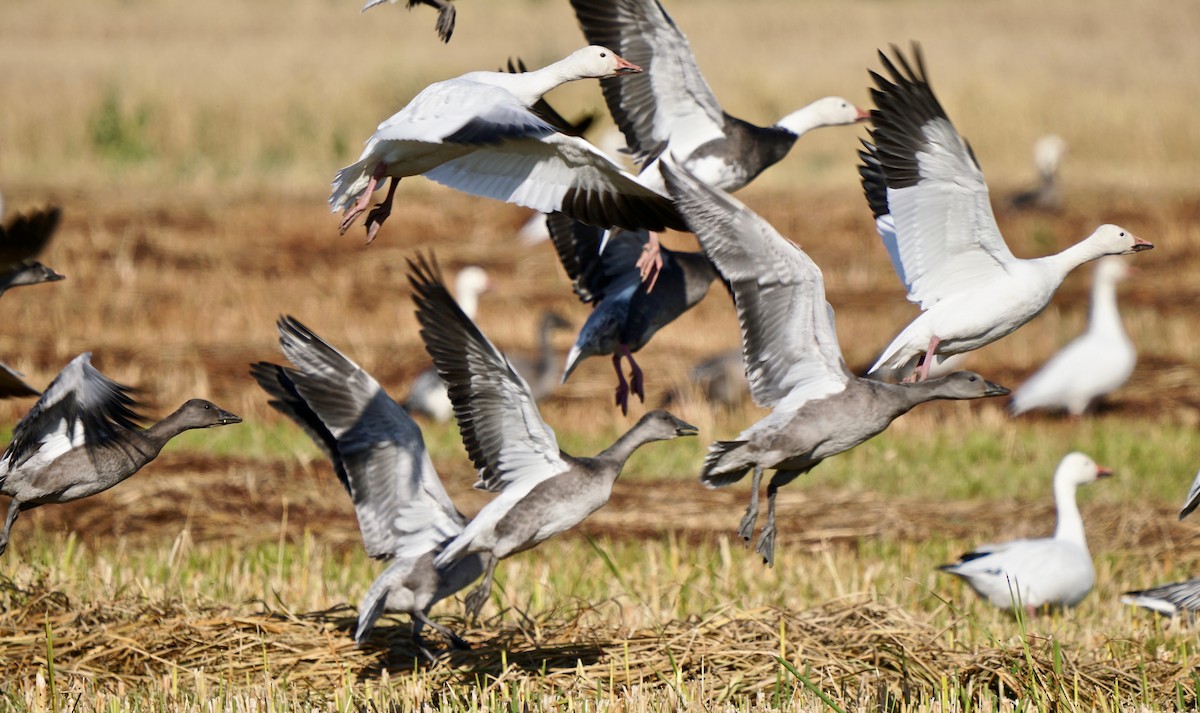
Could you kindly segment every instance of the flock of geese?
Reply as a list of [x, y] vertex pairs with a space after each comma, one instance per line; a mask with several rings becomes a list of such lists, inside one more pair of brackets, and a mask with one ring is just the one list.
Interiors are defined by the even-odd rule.
[[[998, 229], [980, 165], [933, 93], [920, 49], [880, 52], [869, 113], [838, 97], [822, 98], [764, 128], [726, 114], [699, 71], [685, 37], [657, 0], [570, 0], [589, 45], [542, 69], [473, 72], [432, 84], [376, 128], [358, 161], [336, 173], [329, 202], [345, 233], [361, 216], [370, 242], [390, 215], [401, 178], [421, 175], [461, 191], [546, 212], [548, 232], [577, 296], [594, 307], [567, 357], [563, 381], [589, 356], [610, 356], [617, 376], [616, 405], [626, 413], [631, 395], [645, 400], [645, 378], [633, 355], [720, 282], [733, 300], [741, 330], [740, 363], [753, 400], [771, 412], [733, 438], [712, 443], [699, 473], [706, 487], [725, 487], [751, 474], [750, 501], [736, 532], [770, 565], [775, 561], [777, 490], [820, 463], [873, 437], [921, 402], [1007, 395], [1009, 390], [967, 370], [937, 376], [942, 361], [1005, 337], [1043, 311], [1069, 272], [1092, 259], [1144, 251], [1153, 246], [1120, 226], [1105, 225], [1059, 254], [1033, 259], [1015, 258]], [[464, 271], [453, 297], [432, 254], [408, 259], [408, 277], [432, 371], [418, 377], [403, 407], [370, 374], [295, 318], [283, 316], [277, 325], [285, 366], [260, 361], [250, 371], [275, 408], [299, 425], [326, 454], [351, 497], [368, 555], [391, 561], [362, 601], [354, 637], [361, 644], [386, 610], [410, 614], [415, 644], [427, 657], [422, 628], [434, 627], [455, 647], [467, 643], [427, 615], [433, 605], [484, 578], [464, 599], [469, 614], [476, 617], [487, 599], [497, 563], [575, 526], [606, 503], [627, 458], [647, 442], [697, 435], [697, 429], [664, 410], [651, 410], [608, 448], [591, 457], [566, 454], [538, 410], [546, 366], [523, 366], [500, 352], [472, 320], [479, 295], [490, 287], [484, 273]], [[786, 155], [798, 137], [815, 128], [867, 121], [872, 125], [859, 153], [863, 189], [880, 237], [909, 298], [923, 310], [881, 353], [871, 371], [906, 375], [899, 384], [853, 374], [844, 361], [819, 265], [732, 194]], [[168, 417], [145, 429], [130, 390], [98, 373], [85, 352], [65, 367], [19, 424], [0, 460], [0, 491], [11, 498], [0, 542], [2, 554], [20, 511], [97, 494], [131, 476], [182, 430], [239, 423], [240, 418], [202, 399], [190, 400]], [[984, 546], [945, 567], [997, 607], [1070, 606], [1086, 596], [1095, 579], [1074, 489], [1110, 473], [1084, 454], [1066, 455], [1053, 477], [1058, 519], [1054, 537]], [[1012, 412], [1057, 406], [1077, 415], [1129, 376], [1135, 357], [1116, 310], [1115, 285], [1128, 271], [1123, 261], [1111, 257], [1099, 262], [1089, 330], [1014, 394]], [[566, 81], [599, 78], [607, 105], [641, 171], [635, 176], [574, 132], [541, 97]], [[474, 518], [464, 517], [446, 494], [411, 413], [456, 418], [480, 488], [497, 494]], [[62, 278], [34, 260], [54, 232], [60, 214], [53, 208], [9, 221], [0, 240], [0, 289]], [[1200, 580], [1128, 594], [1131, 602], [1168, 612], [1200, 609]], [[669, 228], [695, 233], [700, 252], [673, 251], [660, 246], [655, 232]], [[9, 398], [38, 394], [7, 366], [0, 373], [0, 391]], [[439, 8], [438, 34], [449, 41], [456, 15], [449, 0], [407, 0]], [[543, 353], [562, 319], [548, 314], [542, 325]], [[761, 480], [768, 469], [765, 521], [759, 528]], [[1199, 476], [1183, 515], [1200, 502]], [[372, 195], [387, 182], [385, 198], [372, 206]]]

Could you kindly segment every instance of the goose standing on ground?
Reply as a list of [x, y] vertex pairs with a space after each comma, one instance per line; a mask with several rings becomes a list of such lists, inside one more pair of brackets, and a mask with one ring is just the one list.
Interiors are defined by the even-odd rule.
[[613, 485], [630, 455], [647, 442], [697, 434], [696, 428], [663, 411], [651, 411], [605, 451], [591, 458], [576, 458], [560, 450], [553, 430], [542, 420], [527, 384], [463, 312], [445, 289], [436, 266], [421, 258], [409, 262], [409, 279], [412, 284], [423, 340], [441, 375], [447, 381], [464, 444], [479, 474], [478, 488], [503, 492], [485, 506], [466, 527], [433, 561], [441, 569], [475, 553], [491, 555], [481, 589], [490, 590], [495, 564], [499, 560], [531, 548], [550, 537], [574, 527], [609, 501]]
[[[404, 408], [411, 414], [419, 414], [432, 419], [440, 423], [445, 422], [453, 416], [453, 408], [447, 393], [447, 387], [433, 366], [429, 365], [417, 374], [410, 384], [408, 394], [403, 404]], [[477, 313], [480, 296], [492, 289], [492, 284], [489, 276], [483, 268], [471, 265], [463, 268], [457, 273], [455, 281], [455, 293], [464, 312], [473, 319]]]
[[[602, 254], [599, 250], [604, 231], [573, 221], [561, 214], [551, 214], [546, 221], [556, 252], [581, 301], [592, 304], [593, 308], [568, 355], [562, 378], [564, 383], [579, 364], [590, 356], [611, 355], [618, 381], [615, 403], [626, 415], [630, 391], [644, 401], [643, 373], [632, 355], [646, 344], [658, 330], [673, 321], [704, 298], [717, 273], [703, 254], [662, 249], [663, 266], [657, 277], [657, 286], [651, 291], [642, 281], [637, 262], [649, 240], [647, 231], [612, 230]], [[630, 363], [631, 379], [626, 382], [621, 367], [622, 357]]]
[[410, 613], [413, 642], [427, 659], [433, 659], [420, 634], [425, 625], [434, 628], [457, 648], [468, 648], [459, 636], [427, 617], [433, 605], [466, 587], [483, 573], [484, 557], [467, 556], [439, 573], [432, 561], [443, 545], [462, 531], [466, 521], [450, 500], [428, 455], [419, 427], [367, 372], [292, 317], [282, 317], [277, 324], [282, 352], [295, 367], [288, 368], [261, 361], [251, 367], [251, 374], [272, 399], [269, 404], [297, 423], [330, 458], [335, 472], [352, 499], [366, 552], [373, 558], [391, 560], [391, 564], [374, 581], [361, 602], [354, 637], [358, 644], [364, 643], [384, 610]]
[[1014, 392], [1010, 408], [1014, 416], [1037, 408], [1064, 408], [1071, 416], [1082, 416], [1093, 402], [1123, 385], [1132, 374], [1136, 361], [1136, 349], [1124, 331], [1117, 305], [1116, 285], [1130, 274], [1131, 269], [1122, 257], [1110, 256], [1098, 261], [1094, 273], [1091, 310], [1087, 330], [1056, 354]]
[[[869, 115], [842, 97], [825, 97], [786, 116], [770, 127], [759, 127], [725, 113], [701, 73], [686, 38], [658, 0], [570, 0], [587, 41], [613, 48], [646, 71], [623, 84], [602, 79], [601, 84], [610, 112], [626, 138], [629, 151], [644, 167], [639, 177], [655, 190], [664, 190], [658, 161], [668, 152], [702, 181], [732, 193], [744, 187], [764, 170], [785, 157], [800, 136], [815, 128], [852, 124], [866, 119]], [[658, 267], [648, 265], [656, 259], [657, 237], [652, 235], [646, 259], [638, 263], [646, 275]]]
[[340, 230], [343, 234], [368, 207], [372, 194], [385, 177], [392, 177], [386, 196], [366, 217], [368, 243], [390, 213], [399, 179], [420, 174], [451, 188], [536, 209], [542, 212], [562, 211], [579, 220], [596, 225], [654, 229], [683, 226], [667, 199], [615, 165], [585, 140], [564, 135], [529, 109], [544, 93], [568, 81], [599, 77], [614, 77], [642, 71], [608, 49], [590, 45], [543, 69], [520, 73], [478, 71], [429, 85], [397, 113], [382, 123], [368, 141], [360, 160], [337, 173], [329, 203], [332, 212], [345, 211]]
[[[1195, 614], [1200, 611], [1200, 576], [1181, 582], [1173, 583], [1147, 589], [1126, 592], [1120, 600], [1124, 603], [1143, 607], [1171, 617], [1183, 613], [1191, 620], [1195, 618]], [[1200, 504], [1200, 473], [1196, 474], [1178, 518], [1182, 520], [1192, 513]]]
[[135, 411], [137, 406], [130, 396], [132, 390], [108, 379], [92, 366], [88, 352], [74, 358], [53, 381], [27, 415], [15, 426], [12, 440], [0, 458], [0, 493], [11, 498], [0, 540], [0, 555], [6, 550], [11, 529], [19, 513], [46, 504], [71, 502], [106, 490], [128, 478], [154, 459], [169, 440], [186, 430], [239, 423], [242, 419], [203, 399], [191, 399], [167, 417], [142, 431], [134, 423], [141, 418]]
[[1052, 538], [1018, 540], [983, 546], [962, 556], [957, 563], [942, 565], [939, 569], [962, 578], [979, 595], [998, 608], [1011, 609], [1021, 606], [1030, 612], [1043, 606], [1072, 606], [1082, 600], [1094, 586], [1095, 572], [1085, 536], [1083, 522], [1076, 504], [1076, 488], [1113, 474], [1111, 470], [1100, 466], [1083, 453], [1073, 452], [1064, 457], [1055, 471], [1053, 485], [1057, 513], [1055, 531]]
[[57, 229], [61, 216], [61, 209], [54, 207], [46, 210], [32, 212], [28, 215], [18, 215], [0, 230], [0, 295], [12, 287], [62, 280], [64, 276], [33, 259], [44, 250]]
[[1055, 255], [1034, 259], [1018, 259], [1011, 253], [996, 225], [983, 175], [971, 149], [954, 128], [929, 86], [920, 49], [914, 44], [915, 69], [894, 46], [895, 64], [882, 51], [878, 54], [891, 80], [870, 72], [878, 88], [870, 91], [877, 107], [871, 113], [873, 143], [865, 141], [860, 170], [863, 186], [880, 234], [911, 302], [919, 303], [923, 312], [890, 343], [870, 371], [886, 366], [897, 370], [921, 360], [915, 379], [925, 380], [933, 358], [971, 351], [1006, 336], [1042, 312], [1068, 273], [1079, 265], [1105, 255], [1130, 253], [1154, 247], [1118, 225], [1102, 225], [1083, 241]]
[[768, 486], [768, 516], [756, 549], [771, 566], [776, 535], [775, 500], [777, 490], [828, 458], [856, 446], [883, 431], [891, 422], [918, 404], [935, 399], [968, 399], [1008, 394], [1008, 390], [968, 371], [919, 384], [888, 384], [854, 376], [845, 365], [837, 339], [832, 309], [826, 300], [821, 270], [799, 247], [782, 237], [772, 226], [728, 194], [697, 179], [668, 158], [662, 169], [671, 195], [721, 276], [731, 284], [741, 330], [745, 370], [754, 402], [774, 411], [730, 441], [717, 441], [710, 446], [700, 478], [710, 489], [730, 485], [754, 470], [750, 504], [737, 532], [748, 545], [758, 516], [758, 493], [764, 469], [776, 470]]
[[1029, 190], [1023, 191], [1012, 197], [1008, 206], [1015, 210], [1038, 210], [1057, 213], [1062, 207], [1062, 201], [1057, 182], [1057, 175], [1061, 161], [1067, 150], [1067, 144], [1062, 137], [1055, 135], [1046, 135], [1039, 138], [1034, 145], [1034, 162], [1039, 174], [1038, 184]]
[[[410, 10], [417, 5], [424, 4], [432, 7], [438, 10], [436, 29], [439, 38], [445, 43], [449, 42], [455, 28], [456, 10], [451, 0], [407, 0], [406, 7]], [[363, 6], [361, 12], [386, 2], [396, 4], [400, 0], [368, 0]]]

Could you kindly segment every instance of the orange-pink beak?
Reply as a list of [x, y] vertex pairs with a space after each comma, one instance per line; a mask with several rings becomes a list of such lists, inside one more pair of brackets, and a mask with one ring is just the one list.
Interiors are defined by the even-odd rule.
[[1097, 478], [1101, 478], [1110, 477], [1114, 475], [1113, 469], [1101, 466], [1097, 466]]
[[1147, 250], [1153, 248], [1153, 244], [1136, 236], [1132, 236], [1134, 237], [1133, 251], [1138, 251]]
[[870, 119], [870, 112], [856, 107], [856, 113], [855, 122], [862, 122]]
[[642, 68], [630, 62], [619, 56], [615, 56], [616, 62], [616, 67], [613, 74], [618, 75], [640, 73], [644, 71]]

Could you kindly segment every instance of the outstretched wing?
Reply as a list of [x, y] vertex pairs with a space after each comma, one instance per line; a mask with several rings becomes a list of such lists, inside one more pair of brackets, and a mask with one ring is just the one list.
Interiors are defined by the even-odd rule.
[[864, 189], [893, 264], [912, 301], [927, 309], [946, 295], [961, 292], [1005, 269], [1014, 259], [995, 222], [984, 177], [969, 144], [959, 135], [931, 90], [919, 47], [913, 46], [915, 65], [910, 64], [901, 51], [894, 47], [895, 63], [880, 51], [880, 57], [889, 79], [871, 71], [876, 87], [870, 91], [877, 108], [871, 111], [872, 143], [866, 142], [861, 169]]
[[704, 184], [668, 157], [663, 163], [663, 175], [677, 206], [697, 236], [706, 255], [732, 288], [742, 333], [743, 357], [753, 399], [761, 406], [795, 410], [808, 401], [842, 391], [851, 377], [843, 360], [837, 340], [832, 309], [826, 300], [820, 268], [798, 247], [781, 236], [771, 225], [724, 191]]
[[526, 382], [462, 311], [447, 290], [437, 266], [422, 257], [408, 261], [410, 283], [413, 288], [422, 338], [438, 372], [446, 383], [467, 452], [478, 471], [480, 480], [476, 487], [496, 492], [516, 482], [534, 482], [546, 479], [569, 468], [559, 450], [554, 432], [542, 419]]

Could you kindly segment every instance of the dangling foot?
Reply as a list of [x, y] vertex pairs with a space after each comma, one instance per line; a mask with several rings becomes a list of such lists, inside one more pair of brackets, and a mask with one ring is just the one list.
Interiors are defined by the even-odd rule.
[[930, 340], [928, 348], [920, 364], [915, 371], [918, 375], [917, 381], [924, 381], [928, 379], [929, 372], [937, 349], [940, 343], [940, 339], [935, 334]]
[[356, 202], [345, 209], [343, 219], [339, 225], [339, 235], [343, 235], [353, 224], [360, 214], [366, 210], [370, 202], [371, 197], [378, 185], [379, 180], [385, 175], [387, 164], [381, 161], [376, 166], [365, 189]]
[[367, 216], [365, 225], [367, 234], [367, 244], [372, 243], [383, 223], [390, 215], [392, 208], [394, 195], [396, 191], [400, 179], [393, 177], [390, 182], [388, 191], [384, 200], [375, 206]]
[[756, 504], [752, 504], [747, 510], [739, 525], [738, 532], [739, 537], [743, 540], [744, 545], [748, 547], [754, 530], [758, 514], [758, 509]]
[[464, 599], [465, 613], [469, 621], [476, 621], [489, 595], [490, 586], [481, 586], [471, 591]]
[[769, 523], [763, 527], [756, 550], [763, 558], [765, 564], [769, 567], [773, 567], [773, 553], [776, 535], [776, 529], [773, 524]]
[[622, 344], [620, 347], [621, 352], [629, 362], [631, 367], [630, 382], [630, 390], [637, 395], [640, 401], [644, 404], [644, 384], [643, 373], [632, 354], [626, 346]]
[[615, 391], [615, 404], [620, 408], [623, 415], [628, 415], [629, 384], [626, 381], [621, 369], [620, 362], [621, 354], [619, 352], [613, 355], [612, 360], [618, 381], [618, 385]]
[[647, 294], [653, 290], [663, 265], [660, 243], [656, 232], [650, 231], [649, 238], [636, 264], [639, 270], [642, 282], [650, 282], [646, 288]]

